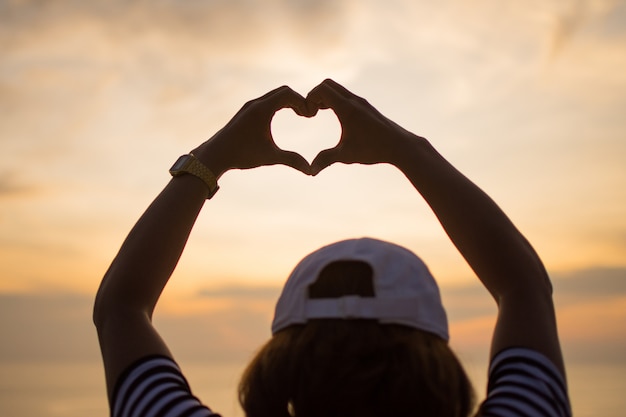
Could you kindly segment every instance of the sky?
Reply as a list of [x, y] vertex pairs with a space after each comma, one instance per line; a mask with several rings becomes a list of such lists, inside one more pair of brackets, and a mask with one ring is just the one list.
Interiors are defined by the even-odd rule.
[[[304, 95], [325, 78], [333, 78], [370, 102], [385, 115], [414, 133], [427, 137], [440, 152], [495, 199], [537, 249], [553, 279], [565, 358], [624, 361], [626, 344], [626, 69], [626, 2], [617, 0], [422, 0], [352, 1], [316, 0], [56, 1], [0, 0], [0, 310], [0, 332], [10, 336], [0, 346], [0, 360], [98, 358], [89, 315], [93, 297], [102, 276], [132, 225], [170, 178], [167, 171], [176, 158], [210, 137], [247, 101], [285, 84]], [[156, 317], [183, 357], [245, 355], [268, 335], [272, 308], [282, 282], [299, 259], [323, 244], [350, 237], [371, 236], [400, 243], [421, 255], [439, 280], [452, 321], [452, 342], [466, 350], [486, 350], [495, 310], [417, 192], [397, 169], [390, 166], [336, 166], [313, 178], [281, 166], [229, 172], [220, 179], [220, 192], [205, 206]], [[311, 160], [322, 149], [336, 145], [341, 129], [330, 110], [305, 120], [284, 109], [277, 113], [272, 127], [276, 143]], [[196, 337], [213, 350], [199, 350], [188, 338]], [[195, 328], [211, 329], [193, 336]]]

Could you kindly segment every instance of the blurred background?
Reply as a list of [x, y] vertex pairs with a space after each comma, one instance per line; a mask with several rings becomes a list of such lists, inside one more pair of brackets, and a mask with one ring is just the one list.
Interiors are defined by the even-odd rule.
[[[348, 0], [145, 0], [0, 0], [0, 415], [13, 417], [108, 415], [103, 375], [91, 313], [92, 300], [101, 278], [132, 225], [169, 179], [170, 164], [221, 128], [245, 102], [285, 83], [304, 95], [325, 78], [331, 77], [367, 100], [388, 117], [417, 134], [428, 137], [437, 149], [500, 204], [540, 253], [554, 282], [556, 305], [575, 416], [618, 417], [624, 412], [626, 381], [626, 2], [622, 0]], [[159, 305], [156, 322], [190, 380], [195, 393], [224, 416], [239, 416], [234, 389], [243, 365], [270, 334], [269, 325], [280, 286], [299, 258], [322, 245], [343, 238], [369, 236], [394, 241], [420, 254], [440, 281], [451, 321], [452, 344], [472, 375], [479, 396], [484, 396], [487, 353], [496, 308], [441, 229], [431, 212], [401, 173], [388, 165], [372, 166], [332, 166], [313, 178], [283, 166], [225, 173], [219, 193], [206, 204], [178, 268]], [[322, 149], [335, 146], [341, 130], [331, 110], [310, 119], [298, 118], [290, 109], [276, 114], [272, 128], [278, 146], [299, 152], [310, 161]]]

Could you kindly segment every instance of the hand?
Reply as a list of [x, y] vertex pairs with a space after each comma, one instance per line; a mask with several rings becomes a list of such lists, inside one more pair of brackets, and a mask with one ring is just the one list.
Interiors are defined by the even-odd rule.
[[310, 176], [310, 165], [302, 156], [294, 152], [280, 149], [273, 140], [270, 127], [272, 118], [277, 111], [284, 108], [292, 108], [299, 116], [310, 117], [315, 114], [316, 110], [311, 111], [303, 97], [288, 87], [283, 86], [245, 104], [226, 126], [219, 131], [210, 139], [191, 152], [214, 172], [217, 177], [230, 169], [246, 169], [269, 165], [281, 164], [290, 166]]
[[364, 99], [355, 95], [342, 86], [328, 78], [309, 93], [306, 100], [310, 108], [314, 110], [330, 108], [335, 112], [340, 122], [342, 129], [340, 141], [334, 148], [321, 151], [311, 164], [311, 175], [315, 175], [328, 166], [336, 162], [369, 164], [384, 163], [392, 163], [401, 156], [404, 142], [415, 136], [380, 113]]

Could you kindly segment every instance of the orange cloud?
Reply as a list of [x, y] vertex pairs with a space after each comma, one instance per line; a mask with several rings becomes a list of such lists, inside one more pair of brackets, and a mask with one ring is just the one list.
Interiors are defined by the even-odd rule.
[[478, 317], [473, 319], [467, 320], [452, 321], [450, 325], [451, 344], [462, 350], [473, 350], [482, 349], [486, 352], [489, 348], [496, 320], [495, 316]]
[[584, 342], [590, 344], [614, 344], [626, 348], [626, 294], [616, 294], [615, 296], [604, 300], [593, 300], [588, 302], [581, 300], [576, 304], [561, 308], [558, 312], [558, 319], [561, 337], [564, 343], [570, 343]]

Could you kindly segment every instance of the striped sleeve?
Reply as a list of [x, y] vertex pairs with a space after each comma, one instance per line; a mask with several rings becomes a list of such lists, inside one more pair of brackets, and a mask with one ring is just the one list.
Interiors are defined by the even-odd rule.
[[119, 378], [111, 403], [111, 417], [204, 417], [208, 416], [219, 417], [192, 395], [189, 386], [178, 365], [170, 358], [158, 356], [144, 358], [133, 365]]
[[498, 353], [494, 358], [490, 366], [487, 397], [481, 406], [479, 416], [484, 417], [571, 417], [571, 408], [564, 378], [553, 363], [540, 353], [526, 348], [511, 348]]

